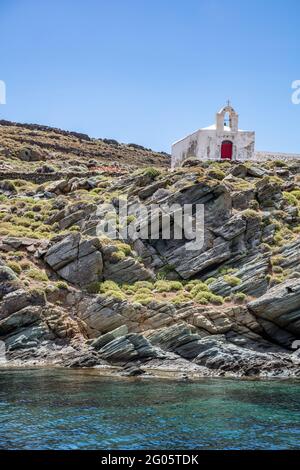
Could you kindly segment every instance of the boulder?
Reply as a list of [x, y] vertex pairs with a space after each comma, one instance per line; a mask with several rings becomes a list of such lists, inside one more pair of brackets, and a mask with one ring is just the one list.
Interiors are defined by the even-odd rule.
[[267, 169], [257, 166], [255, 166], [252, 162], [247, 168], [247, 176], [258, 178], [261, 178], [269, 173]]
[[13, 270], [8, 267], [4, 265], [0, 265], [0, 300], [7, 294], [16, 290], [20, 288], [20, 283], [17, 276]]
[[212, 248], [204, 250], [187, 250], [185, 246], [181, 247], [174, 251], [168, 258], [168, 263], [174, 266], [175, 269], [183, 279], [188, 279], [195, 275], [213, 268], [218, 265], [219, 265], [231, 258], [231, 251], [229, 242], [224, 242], [219, 244], [218, 244], [217, 240]]
[[285, 282], [275, 286], [268, 291], [262, 296], [248, 303], [248, 308], [258, 317], [273, 323], [291, 333], [299, 337], [300, 333], [300, 279], [290, 279]]
[[267, 291], [268, 283], [266, 277], [269, 271], [269, 256], [260, 255], [249, 260], [245, 260], [241, 268], [237, 270], [234, 274], [234, 276], [241, 280], [238, 285], [231, 285], [221, 276], [210, 284], [211, 290], [216, 294], [226, 297], [232, 293], [243, 292], [249, 295], [256, 296], [262, 295]]
[[145, 268], [140, 262], [131, 257], [126, 257], [126, 258], [115, 263], [105, 260], [104, 264], [104, 268], [103, 275], [105, 279], [112, 280], [118, 283], [133, 283], [137, 281], [148, 280], [154, 278], [154, 274], [150, 270]]
[[47, 193], [53, 193], [58, 195], [60, 194], [67, 193], [70, 191], [71, 187], [71, 185], [68, 180], [64, 179], [60, 179], [62, 180], [55, 181], [46, 186], [45, 191]]
[[230, 170], [230, 174], [236, 177], [241, 178], [245, 178], [248, 170], [246, 165], [242, 164], [236, 164], [238, 165], [234, 165]]
[[41, 152], [35, 149], [27, 147], [23, 147], [19, 152], [19, 157], [21, 160], [30, 162], [43, 160], [45, 158], [44, 157]]
[[257, 198], [260, 203], [262, 207], [270, 207], [278, 205], [282, 198], [282, 193], [281, 186], [279, 182], [273, 178], [268, 176], [265, 176], [256, 183]]
[[2, 193], [6, 195], [12, 195], [17, 193], [17, 190], [15, 186], [12, 181], [7, 180], [3, 180], [1, 181], [0, 182], [0, 194]]
[[232, 205], [234, 209], [239, 210], [245, 210], [249, 208], [249, 204], [255, 199], [255, 191], [252, 189], [245, 189], [247, 190], [238, 191], [234, 191], [232, 194]]
[[224, 225], [217, 228], [213, 229], [213, 231], [215, 235], [220, 236], [226, 240], [230, 240], [238, 236], [244, 232], [246, 231], [246, 221], [243, 217], [238, 214], [230, 218]]
[[132, 333], [121, 337], [117, 338], [112, 341], [108, 343], [99, 350], [99, 355], [104, 359], [114, 363], [126, 363], [133, 360], [145, 360], [162, 356], [164, 355], [151, 345], [151, 344], [146, 338], [139, 334]]
[[28, 306], [12, 314], [6, 318], [0, 321], [0, 337], [8, 334], [15, 330], [21, 329], [25, 326], [27, 326], [37, 322], [40, 320], [41, 308], [37, 307]]
[[290, 368], [293, 374], [297, 369], [297, 364], [290, 359], [287, 354], [273, 353], [264, 353], [246, 348], [240, 347], [227, 341], [225, 335], [216, 335], [201, 339], [198, 343], [198, 353], [194, 361], [196, 364], [204, 366], [212, 370], [217, 370], [221, 373], [234, 373], [241, 376], [267, 376], [278, 375]]
[[100, 336], [97, 338], [91, 341], [90, 344], [94, 349], [98, 350], [105, 346], [108, 343], [119, 337], [126, 335], [128, 332], [128, 328], [125, 324], [111, 331], [110, 332]]
[[182, 322], [173, 325], [150, 332], [147, 336], [148, 340], [154, 345], [158, 346], [164, 350], [174, 352], [187, 359], [191, 359], [195, 358], [198, 354], [199, 350], [198, 345], [201, 339], [200, 335], [192, 332], [193, 327]]
[[93, 282], [99, 281], [102, 277], [103, 265], [102, 255], [100, 249], [100, 244], [97, 238], [86, 239], [82, 238], [80, 234], [76, 233], [77, 234], [71, 234], [49, 248], [44, 257], [45, 261], [64, 279], [72, 283], [83, 287], [88, 285]]
[[26, 291], [22, 289], [17, 289], [5, 295], [2, 299], [0, 306], [0, 319], [6, 318], [13, 313], [21, 310], [29, 306], [44, 306], [46, 302], [45, 296], [37, 291]]
[[122, 301], [102, 295], [96, 295], [91, 298], [88, 298], [79, 303], [78, 310], [78, 314], [81, 320], [85, 323], [89, 337], [96, 338], [101, 334], [107, 333], [125, 324], [126, 321], [122, 313]]

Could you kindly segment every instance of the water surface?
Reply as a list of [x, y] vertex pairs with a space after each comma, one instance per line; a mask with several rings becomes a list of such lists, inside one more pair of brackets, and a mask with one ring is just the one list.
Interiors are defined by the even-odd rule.
[[300, 449], [300, 382], [282, 381], [248, 381], [217, 379], [205, 379], [197, 383], [180, 383], [165, 381], [120, 381], [101, 377], [93, 372], [78, 370], [55, 370], [51, 369], [13, 370], [0, 370], [0, 449], [204, 449]]

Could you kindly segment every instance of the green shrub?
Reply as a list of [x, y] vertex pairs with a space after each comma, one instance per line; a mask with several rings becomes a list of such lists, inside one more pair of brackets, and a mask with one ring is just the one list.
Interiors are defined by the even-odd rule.
[[261, 217], [259, 213], [256, 211], [252, 209], [247, 209], [243, 211], [242, 210], [242, 215], [247, 219], [255, 218], [260, 217]]
[[297, 200], [298, 201], [300, 201], [300, 189], [294, 189], [296, 190], [292, 190], [290, 194], [294, 196]]
[[293, 194], [289, 192], [283, 192], [283, 197], [285, 201], [287, 201], [289, 205], [298, 206], [298, 201], [297, 197]]
[[112, 253], [111, 256], [112, 261], [117, 262], [119, 262], [125, 259], [126, 257], [125, 253], [123, 251], [119, 250], [119, 251]]
[[17, 262], [13, 261], [9, 261], [7, 264], [8, 267], [12, 269], [15, 273], [20, 274], [22, 272], [22, 268], [21, 267]]
[[134, 283], [132, 287], [134, 287], [135, 291], [142, 288], [147, 288], [151, 290], [153, 290], [154, 286], [150, 281], [138, 281]]
[[124, 254], [124, 255], [128, 256], [132, 254], [131, 246], [129, 244], [123, 243], [118, 243], [117, 246], [118, 250], [123, 252]]
[[215, 277], [211, 277], [207, 279], [206, 278], [205, 282], [208, 286], [209, 285], [217, 280]]
[[39, 269], [35, 268], [31, 268], [27, 273], [28, 276], [33, 279], [39, 281], [48, 281], [48, 277], [46, 273], [43, 271]]
[[148, 305], [152, 300], [153, 302], [154, 298], [153, 296], [148, 294], [136, 293], [132, 300], [134, 302], [138, 303], [142, 305]]
[[209, 292], [209, 287], [204, 283], [202, 282], [195, 285], [194, 284], [190, 290], [190, 288], [189, 283], [186, 287], [186, 290], [190, 291], [192, 296], [193, 297], [194, 297], [199, 293], [205, 292]]
[[161, 174], [160, 170], [156, 169], [158, 168], [151, 167], [149, 167], [145, 169], [143, 173], [146, 176], [148, 176], [154, 179]]
[[210, 294], [208, 297], [209, 302], [217, 305], [222, 305], [224, 302], [224, 300], [222, 296], [211, 293]]
[[284, 257], [282, 255], [279, 255], [271, 257], [271, 262], [272, 266], [275, 266], [280, 265], [281, 262], [284, 261]]
[[65, 282], [60, 280], [56, 282], [55, 285], [58, 289], [62, 289], [67, 290], [68, 288], [68, 284]]
[[173, 281], [161, 280], [157, 280], [154, 286], [158, 293], [159, 292], [168, 292], [182, 290], [183, 288], [182, 283], [179, 281]]
[[237, 269], [232, 268], [228, 267], [222, 267], [218, 269], [218, 273], [222, 275], [229, 274], [229, 273], [233, 274], [233, 273], [237, 272]]
[[147, 288], [141, 288], [137, 291], [137, 295], [142, 295], [146, 294], [151, 296], [152, 294], [152, 290]]
[[209, 301], [208, 300], [203, 294], [204, 293], [200, 293], [196, 295], [193, 299], [193, 300], [202, 305], [208, 305]]
[[100, 284], [99, 292], [104, 293], [108, 291], [112, 291], [121, 292], [121, 290], [119, 286], [116, 282], [109, 280], [107, 280]]
[[224, 300], [222, 296], [216, 295], [211, 292], [201, 291], [203, 292], [200, 291], [194, 298], [195, 301], [201, 304], [205, 304], [211, 303], [219, 305], [223, 304]]
[[178, 293], [171, 301], [171, 302], [177, 305], [178, 304], [185, 303], [191, 301], [191, 295], [187, 293]]
[[231, 275], [224, 275], [223, 277], [224, 281], [232, 287], [238, 286], [242, 282], [238, 277]]
[[134, 285], [123, 284], [122, 286], [122, 290], [125, 294], [130, 295], [134, 294], [136, 291], [135, 287], [134, 286]]
[[108, 290], [104, 292], [105, 297], [113, 297], [114, 299], [121, 300], [126, 300], [126, 295], [120, 290], [121, 291], [112, 290]]
[[223, 180], [225, 178], [226, 174], [219, 168], [209, 168], [206, 174], [211, 178], [218, 180]]
[[246, 300], [247, 296], [245, 293], [241, 292], [237, 292], [232, 295], [232, 299], [237, 302], [242, 302]]
[[34, 219], [35, 215], [36, 214], [32, 211], [27, 211], [23, 213], [24, 217], [32, 219]]
[[136, 216], [132, 214], [132, 215], [127, 216], [126, 222], [127, 220], [127, 225], [128, 225], [133, 222], [136, 221]]
[[183, 286], [181, 282], [179, 281], [169, 281], [170, 289], [172, 291], [179, 291], [183, 289]]

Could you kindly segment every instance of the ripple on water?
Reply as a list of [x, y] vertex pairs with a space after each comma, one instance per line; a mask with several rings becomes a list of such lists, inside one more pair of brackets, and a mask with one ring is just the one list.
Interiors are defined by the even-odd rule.
[[248, 381], [217, 379], [204, 379], [197, 383], [122, 381], [111, 380], [81, 371], [63, 370], [6, 370], [0, 371], [0, 449], [194, 449], [298, 449], [300, 440], [300, 383], [296, 381]]

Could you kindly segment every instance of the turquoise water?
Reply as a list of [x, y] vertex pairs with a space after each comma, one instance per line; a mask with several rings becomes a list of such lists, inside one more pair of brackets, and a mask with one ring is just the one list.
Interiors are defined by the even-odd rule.
[[84, 370], [0, 370], [0, 449], [209, 449], [300, 449], [300, 382], [278, 381], [246, 381], [219, 379], [204, 379], [198, 383], [179, 383], [163, 381], [121, 381], [102, 378]]

